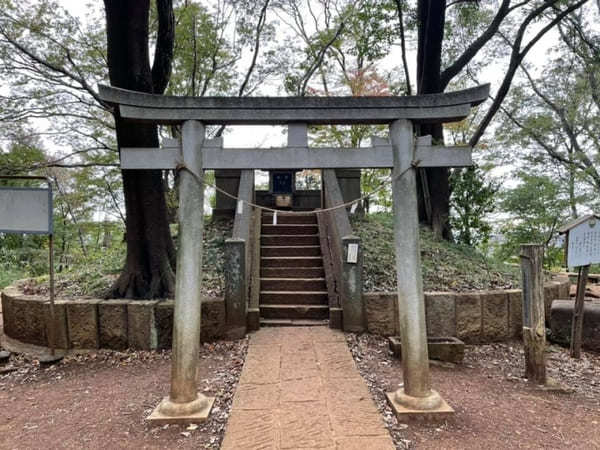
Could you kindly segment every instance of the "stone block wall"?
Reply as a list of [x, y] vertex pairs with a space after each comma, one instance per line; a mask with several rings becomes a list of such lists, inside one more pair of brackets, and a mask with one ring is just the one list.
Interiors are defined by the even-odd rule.
[[[451, 292], [425, 292], [425, 300], [427, 332], [429, 336], [454, 336], [468, 343], [483, 343], [503, 341], [511, 338], [520, 337], [522, 328], [522, 308], [521, 289], [477, 291], [463, 293]], [[384, 336], [399, 335], [397, 294], [392, 292], [363, 293], [363, 300], [368, 332]], [[550, 306], [554, 300], [569, 298], [569, 279], [561, 279], [547, 283], [544, 288], [545, 302], [547, 311], [546, 320], [550, 320]]]
[[[56, 320], [53, 325], [50, 320], [49, 301], [45, 297], [25, 295], [13, 287], [8, 287], [1, 294], [2, 308], [5, 334], [9, 337], [27, 344], [42, 346], [48, 346], [49, 327], [53, 326], [57, 342], [56, 347], [62, 349], [94, 349], [101, 348], [121, 350], [127, 348], [145, 350], [170, 348], [172, 341], [173, 317], [174, 300], [154, 301], [107, 300], [94, 299], [60, 300], [55, 301]], [[223, 298], [205, 298], [202, 304], [201, 342], [206, 342], [226, 337], [225, 306]]]

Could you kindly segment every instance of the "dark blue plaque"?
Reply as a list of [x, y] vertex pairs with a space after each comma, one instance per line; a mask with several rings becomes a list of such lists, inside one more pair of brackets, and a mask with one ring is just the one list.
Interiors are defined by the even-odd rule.
[[293, 180], [293, 172], [279, 172], [273, 174], [273, 193], [278, 194], [290, 194], [293, 192], [293, 188], [292, 184]]

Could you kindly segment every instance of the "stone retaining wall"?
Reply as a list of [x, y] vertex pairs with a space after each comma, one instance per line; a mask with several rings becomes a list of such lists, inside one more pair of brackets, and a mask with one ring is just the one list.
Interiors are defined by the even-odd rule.
[[[156, 301], [141, 301], [82, 299], [78, 300], [59, 300], [55, 301], [56, 321], [53, 325], [57, 336], [57, 347], [63, 349], [89, 349], [102, 348], [119, 349], [132, 348], [141, 350], [170, 348], [172, 339], [173, 311], [174, 300]], [[521, 290], [475, 291], [466, 293], [444, 292], [425, 292], [427, 330], [429, 336], [454, 336], [468, 343], [481, 343], [499, 341], [520, 336], [522, 325]], [[48, 346], [48, 333], [50, 310], [47, 297], [25, 295], [13, 287], [8, 287], [1, 293], [4, 333], [9, 337], [28, 344]], [[368, 332], [384, 336], [399, 335], [397, 300], [396, 292], [363, 293], [363, 300]], [[226, 337], [225, 306], [222, 298], [203, 299], [201, 338], [203, 342]], [[550, 317], [550, 306], [554, 299], [568, 299], [570, 282], [566, 278], [546, 284], [544, 289], [547, 321]]]
[[[425, 292], [425, 298], [427, 331], [429, 336], [452, 336], [457, 337], [467, 343], [483, 343], [500, 341], [520, 336], [522, 328], [522, 310], [521, 289], [476, 291], [466, 293], [448, 292]], [[363, 293], [363, 299], [367, 323], [367, 328], [370, 333], [386, 336], [399, 335], [397, 300], [397, 294], [390, 292]], [[545, 284], [544, 291], [547, 322], [550, 317], [550, 307], [554, 299], [568, 299], [570, 282], [566, 277]]]
[[[173, 312], [174, 300], [153, 301], [103, 300], [95, 299], [83, 299], [79, 300], [55, 300], [56, 321], [53, 325], [57, 336], [57, 347], [61, 349], [93, 349], [100, 348], [121, 349], [130, 348], [144, 350], [170, 348], [172, 340]], [[8, 287], [1, 293], [4, 333], [9, 337], [25, 343], [41, 346], [48, 346], [48, 327], [52, 325], [48, 319], [50, 315], [49, 301], [46, 297], [25, 295], [13, 287]], [[225, 305], [222, 298], [205, 298], [202, 303], [202, 316], [201, 341], [211, 341], [225, 336]]]

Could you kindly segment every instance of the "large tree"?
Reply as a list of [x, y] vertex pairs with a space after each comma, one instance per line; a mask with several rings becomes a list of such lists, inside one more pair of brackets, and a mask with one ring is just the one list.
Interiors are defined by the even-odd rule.
[[[470, 141], [470, 145], [476, 145], [501, 105], [510, 88], [513, 78], [521, 63], [534, 45], [550, 30], [572, 12], [581, 7], [588, 0], [579, 0], [566, 3], [560, 0], [499, 1], [495, 9], [484, 10], [477, 14], [477, 10], [484, 7], [477, 1], [461, 0], [452, 2], [465, 33], [454, 33], [454, 43], [444, 37], [451, 23], [447, 22], [447, 0], [419, 0], [417, 7], [418, 35], [417, 62], [417, 94], [443, 93], [448, 85], [473, 64], [476, 58], [493, 39], [501, 39], [504, 49], [509, 48], [509, 61], [498, 89], [495, 93], [491, 104]], [[450, 197], [449, 172], [447, 168], [431, 168], [420, 172], [421, 184], [421, 218], [429, 224], [438, 237], [451, 238], [449, 223]], [[443, 141], [443, 129], [441, 125], [426, 125], [419, 128], [420, 135], [430, 134], [437, 141]], [[404, 2], [396, 0], [400, 19]], [[444, 62], [444, 54], [451, 56]]]
[[[125, 267], [114, 287], [112, 294], [117, 297], [138, 298], [170, 297], [174, 292], [175, 249], [170, 234], [162, 175], [160, 171], [122, 171], [126, 214], [126, 230], [127, 252]], [[174, 38], [174, 21], [172, 0], [156, 0], [158, 16], [158, 30], [152, 68], [149, 62], [149, 22], [150, 0], [105, 0], [107, 43], [107, 58], [110, 82], [114, 86], [126, 89], [157, 94], [162, 94], [167, 86], [171, 70]], [[157, 127], [153, 125], [132, 124], [123, 121], [114, 111], [118, 147], [159, 147]]]
[[536, 75], [535, 68], [522, 65], [520, 78], [502, 108], [505, 119], [495, 134], [506, 153], [511, 153], [511, 163], [515, 163], [514, 152], [518, 148], [523, 165], [542, 167], [558, 167], [558, 176], [568, 188], [572, 218], [577, 218], [579, 205], [585, 209], [597, 207], [600, 190], [600, 142], [598, 138], [600, 126], [600, 36], [593, 26], [597, 22], [600, 12], [595, 5], [590, 5], [561, 24], [558, 29], [560, 38], [555, 46], [550, 49], [546, 63]]
[[[108, 1], [103, 5], [91, 5], [84, 19], [73, 16], [53, 0], [0, 0], [0, 74], [7, 88], [0, 95], [0, 151], [17, 138], [14, 131], [23, 126], [44, 137], [45, 160], [8, 168], [11, 173], [23, 173], [55, 167], [86, 170], [97, 192], [93, 201], [98, 210], [126, 222], [127, 255], [122, 274], [111, 291], [110, 296], [136, 298], [165, 297], [173, 292], [175, 254], [165, 216], [164, 191], [175, 184], [155, 172], [121, 172], [118, 168], [118, 147], [114, 141], [117, 134], [119, 146], [158, 145], [156, 127], [129, 126], [121, 122], [118, 116], [111, 117], [111, 108], [100, 100], [94, 86], [110, 81], [113, 85], [144, 92], [163, 93], [168, 82], [170, 95], [250, 95], [281, 65], [275, 52], [265, 51], [274, 27], [265, 21], [269, 1], [227, 0], [209, 6], [189, 1], [124, 2]], [[176, 16], [179, 38], [174, 46], [173, 12]], [[154, 49], [154, 63], [150, 66], [149, 49]], [[249, 48], [253, 57], [249, 63], [244, 57]], [[177, 133], [177, 129], [163, 128], [161, 132]], [[119, 209], [123, 202], [126, 206], [126, 215]], [[169, 74], [173, 64], [175, 76], [171, 79]]]

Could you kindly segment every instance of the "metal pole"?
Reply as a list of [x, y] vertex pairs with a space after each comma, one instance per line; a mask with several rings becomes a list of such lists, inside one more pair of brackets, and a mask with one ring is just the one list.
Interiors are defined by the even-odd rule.
[[50, 298], [50, 313], [51, 325], [52, 326], [48, 327], [49, 334], [48, 338], [50, 351], [51, 356], [55, 356], [56, 338], [56, 326], [55, 303], [55, 291], [54, 268], [54, 241], [52, 232], [49, 236], [49, 254]]
[[201, 152], [204, 139], [204, 125], [200, 122], [191, 120], [184, 122], [182, 129], [182, 153], [184, 169], [180, 173], [179, 198], [179, 246], [177, 260], [176, 291], [174, 311], [171, 383], [170, 396], [159, 405], [157, 411], [161, 417], [149, 419], [159, 421], [166, 416], [171, 418], [170, 422], [183, 422], [203, 420], [208, 416], [214, 399], [209, 399], [197, 391], [196, 375], [197, 371], [201, 324], [201, 301], [202, 253], [204, 210], [204, 194], [202, 158]]
[[438, 394], [431, 390], [422, 281], [419, 236], [416, 177], [416, 169], [412, 168], [414, 148], [413, 124], [407, 120], [396, 120], [390, 126], [390, 133], [394, 161], [392, 189], [393, 193], [394, 233], [398, 295], [398, 301], [402, 349], [402, 362], [404, 386], [395, 392], [394, 398], [389, 398], [393, 405], [395, 401], [402, 406], [419, 410], [435, 409], [443, 402]]

